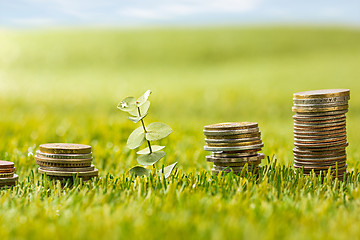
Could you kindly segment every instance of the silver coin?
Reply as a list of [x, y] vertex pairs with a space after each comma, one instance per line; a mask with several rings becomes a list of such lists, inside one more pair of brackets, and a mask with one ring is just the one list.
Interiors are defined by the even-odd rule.
[[340, 97], [322, 98], [303, 99], [293, 99], [293, 103], [296, 104], [320, 104], [331, 103], [342, 102], [350, 100], [350, 96], [342, 96]]
[[92, 153], [86, 154], [56, 154], [44, 153], [39, 150], [37, 150], [36, 153], [36, 155], [41, 156], [48, 158], [61, 159], [87, 159], [92, 158]]
[[243, 146], [225, 147], [212, 147], [204, 146], [204, 150], [207, 151], [236, 151], [247, 150], [260, 149], [264, 146], [263, 142], [262, 144], [252, 145], [247, 146]]
[[92, 165], [89, 167], [72, 168], [50, 167], [46, 167], [42, 166], [41, 167], [42, 170], [51, 171], [68, 172], [85, 172], [94, 171], [94, 165]]
[[14, 182], [18, 181], [18, 177], [20, 177], [16, 174], [14, 174], [13, 177], [0, 178], [0, 184], [7, 184], [16, 183]]
[[337, 101], [339, 102], [329, 103], [318, 103], [320, 104], [308, 103], [302, 104], [294, 103], [294, 105], [293, 106], [297, 108], [321, 108], [334, 107], [348, 105], [348, 101]]
[[255, 128], [246, 129], [230, 130], [203, 130], [204, 135], [209, 136], [220, 136], [233, 135], [244, 134], [248, 133], [259, 132], [259, 128], [257, 127]]

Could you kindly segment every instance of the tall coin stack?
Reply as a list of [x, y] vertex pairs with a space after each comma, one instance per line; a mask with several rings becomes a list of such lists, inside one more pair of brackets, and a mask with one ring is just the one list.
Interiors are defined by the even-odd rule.
[[14, 163], [12, 162], [4, 161], [0, 160], [0, 188], [13, 186], [16, 185], [16, 184], [18, 180], [18, 175], [14, 174], [15, 170]]
[[246, 164], [248, 165], [248, 170], [252, 171], [256, 171], [264, 156], [263, 154], [257, 152], [264, 146], [261, 139], [261, 134], [258, 127], [258, 124], [253, 122], [231, 122], [229, 123], [222, 123], [205, 126], [203, 131], [205, 138], [206, 145], [203, 147], [207, 151], [211, 151], [213, 155], [206, 156], [207, 161], [214, 163], [212, 173], [216, 175], [222, 172], [228, 172], [232, 171], [236, 174], [241, 172]]
[[91, 146], [79, 144], [53, 143], [48, 144], [43, 144], [39, 146], [40, 150], [37, 151], [35, 157], [36, 162], [39, 166], [38, 171], [39, 173], [44, 174], [51, 178], [60, 180], [64, 179], [73, 178], [73, 176], [77, 176], [85, 181], [89, 180], [94, 177], [98, 177], [98, 170], [92, 164], [92, 157]]
[[331, 176], [342, 178], [346, 172], [346, 148], [348, 145], [346, 131], [346, 114], [348, 110], [348, 102], [350, 98], [350, 91], [347, 89], [327, 89], [325, 90], [318, 90], [295, 93], [293, 96], [293, 101], [294, 105], [292, 109], [295, 114], [293, 117], [294, 121], [294, 142], [295, 148], [293, 149], [294, 159], [294, 167], [297, 169], [303, 169], [304, 174], [309, 175], [313, 170], [317, 175], [322, 171], [323, 177], [331, 167]]

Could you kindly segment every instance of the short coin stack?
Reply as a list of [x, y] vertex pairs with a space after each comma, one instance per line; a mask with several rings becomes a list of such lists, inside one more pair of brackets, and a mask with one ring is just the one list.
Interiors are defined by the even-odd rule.
[[39, 173], [44, 174], [53, 179], [57, 179], [61, 180], [70, 178], [71, 180], [76, 175], [86, 181], [98, 176], [98, 169], [95, 169], [94, 165], [92, 165], [92, 157], [91, 146], [79, 144], [53, 143], [48, 144], [44, 144], [40, 145], [40, 150], [37, 151], [35, 157], [36, 162], [39, 166], [38, 171]]
[[18, 180], [18, 175], [14, 174], [15, 170], [14, 163], [0, 160], [0, 188], [13, 186], [16, 185], [16, 184]]
[[256, 171], [264, 156], [263, 154], [257, 152], [264, 146], [261, 139], [261, 134], [258, 127], [258, 124], [253, 122], [231, 122], [229, 123], [222, 123], [205, 126], [203, 132], [205, 136], [205, 140], [206, 144], [204, 148], [207, 151], [211, 151], [213, 155], [206, 156], [207, 161], [214, 163], [212, 173], [216, 175], [222, 172], [228, 172], [232, 171], [237, 174], [241, 172], [246, 164], [248, 165], [248, 170], [252, 171]]
[[322, 176], [324, 176], [331, 167], [331, 174], [335, 177], [342, 178], [346, 172], [346, 148], [348, 145], [346, 131], [346, 118], [345, 114], [348, 110], [348, 102], [350, 98], [350, 91], [347, 89], [327, 89], [325, 90], [318, 90], [295, 93], [293, 100], [294, 105], [292, 109], [295, 114], [293, 117], [294, 121], [294, 142], [295, 148], [293, 149], [294, 159], [294, 167], [297, 169], [303, 169], [304, 174], [308, 175], [313, 171], [317, 174], [323, 171]]

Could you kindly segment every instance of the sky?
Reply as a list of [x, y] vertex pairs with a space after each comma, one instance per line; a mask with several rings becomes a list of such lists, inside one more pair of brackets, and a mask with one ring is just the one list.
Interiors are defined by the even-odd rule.
[[0, 0], [0, 27], [13, 28], [36, 28], [60, 26], [134, 26], [161, 25], [217, 25], [240, 24], [270, 24], [275, 23], [292, 24], [296, 23], [315, 24], [335, 24], [360, 26], [360, 0], [241, 0], [116, 0]]

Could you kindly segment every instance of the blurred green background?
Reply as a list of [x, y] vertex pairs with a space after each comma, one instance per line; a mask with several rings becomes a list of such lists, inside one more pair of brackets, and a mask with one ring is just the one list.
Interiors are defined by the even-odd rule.
[[360, 43], [360, 29], [346, 27], [233, 27], [114, 29], [30, 30], [0, 30], [0, 159], [14, 161], [21, 176], [25, 177], [36, 167], [33, 155], [39, 144], [50, 142], [74, 142], [92, 145], [96, 165], [103, 177], [107, 173], [119, 175], [136, 164], [135, 151], [128, 150], [125, 145], [128, 136], [137, 126], [126, 119], [127, 115], [115, 107], [126, 96], [139, 96], [148, 89], [152, 89], [150, 113], [144, 122], [162, 121], [171, 126], [174, 131], [165, 141], [167, 157], [161, 163], [179, 162], [179, 167], [185, 171], [210, 170], [210, 164], [205, 161], [203, 126], [212, 123], [232, 121], [258, 121], [265, 147], [262, 152], [269, 156], [276, 155], [280, 163], [289, 166], [292, 162], [293, 135], [292, 130], [292, 94], [299, 91], [330, 88], [349, 88], [351, 92], [350, 109], [347, 115], [348, 147], [348, 165], [351, 170], [358, 165], [360, 140], [357, 135], [360, 130]]

